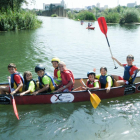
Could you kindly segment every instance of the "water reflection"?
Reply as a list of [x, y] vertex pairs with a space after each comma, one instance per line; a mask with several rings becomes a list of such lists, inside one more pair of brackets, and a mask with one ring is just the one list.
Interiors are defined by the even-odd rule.
[[126, 30], [133, 31], [137, 30], [140, 26], [140, 25], [136, 25], [134, 24], [130, 25], [126, 24], [127, 25], [120, 25], [120, 27]]

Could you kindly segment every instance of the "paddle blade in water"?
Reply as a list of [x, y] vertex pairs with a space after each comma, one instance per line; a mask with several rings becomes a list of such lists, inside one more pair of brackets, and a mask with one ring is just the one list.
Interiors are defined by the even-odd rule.
[[96, 109], [99, 104], [101, 101], [99, 97], [95, 94], [90, 94], [90, 100], [92, 104], [92, 106]]
[[107, 26], [106, 21], [104, 17], [99, 17], [98, 19], [98, 23], [101, 31], [106, 35], [107, 33]]
[[14, 97], [13, 100], [13, 106], [14, 112], [18, 120], [19, 120], [18, 112], [17, 109]]

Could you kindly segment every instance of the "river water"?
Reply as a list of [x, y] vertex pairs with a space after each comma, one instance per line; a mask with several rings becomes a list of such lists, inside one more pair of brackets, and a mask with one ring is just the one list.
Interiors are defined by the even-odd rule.
[[[135, 95], [130, 95], [123, 97], [112, 99], [102, 100], [99, 106], [95, 110], [92, 106], [90, 102], [70, 103], [42, 105], [17, 105], [20, 119], [19, 122], [16, 118], [13, 111], [12, 105], [0, 105], [0, 140], [23, 140], [27, 139], [32, 140], [66, 140], [90, 140], [94, 139], [115, 140], [126, 140], [124, 139], [133, 140], [138, 140], [140, 135], [140, 127], [139, 129], [140, 121], [140, 94]], [[104, 35], [100, 30], [97, 22], [96, 21], [92, 23], [96, 30], [88, 30], [86, 29], [88, 22], [86, 22], [80, 26], [80, 22], [64, 18], [39, 17], [43, 22], [41, 27], [35, 30], [0, 32], [0, 83], [7, 82], [7, 76], [9, 76], [7, 69], [7, 65], [12, 62], [17, 65], [17, 70], [22, 73], [27, 70], [32, 71], [34, 80], [38, 78], [34, 70], [35, 66], [40, 63], [46, 67], [46, 71], [53, 75], [53, 68], [51, 64], [51, 59], [54, 57], [58, 57], [66, 63], [68, 69], [72, 70], [76, 79], [77, 78], [86, 77], [86, 73], [96, 67], [98, 75], [101, 66], [106, 66], [108, 69], [108, 74], [112, 74], [123, 75], [123, 69], [116, 64], [118, 67], [117, 71], [114, 68], [114, 64], [111, 58], [110, 52]], [[126, 63], [126, 56], [131, 53], [135, 58], [134, 64], [140, 67], [140, 54], [139, 56], [140, 48], [140, 25], [129, 25], [121, 26], [117, 24], [109, 24], [107, 34], [113, 55], [122, 63]]]

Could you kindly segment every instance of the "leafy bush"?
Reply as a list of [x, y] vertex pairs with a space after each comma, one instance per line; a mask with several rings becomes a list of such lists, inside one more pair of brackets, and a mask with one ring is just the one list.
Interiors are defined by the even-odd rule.
[[78, 21], [78, 19], [81, 20], [96, 20], [96, 19], [93, 13], [92, 13], [88, 11], [82, 11], [75, 16], [75, 17]]
[[73, 19], [74, 18], [74, 14], [70, 11], [67, 12], [68, 18]]
[[108, 13], [108, 15], [105, 15], [106, 22], [109, 23], [119, 23], [120, 19], [120, 17], [118, 13]]
[[120, 20], [120, 22], [121, 24], [126, 23], [139, 22], [140, 20], [140, 14], [137, 9], [126, 9], [123, 14]]
[[18, 12], [13, 11], [9, 10], [6, 14], [6, 12], [1, 13], [0, 16], [0, 31], [6, 31], [20, 29], [34, 29], [40, 26], [42, 22], [43, 21], [38, 20], [35, 14], [31, 12], [20, 11]]
[[57, 17], [59, 15], [55, 14], [52, 14], [51, 17]]

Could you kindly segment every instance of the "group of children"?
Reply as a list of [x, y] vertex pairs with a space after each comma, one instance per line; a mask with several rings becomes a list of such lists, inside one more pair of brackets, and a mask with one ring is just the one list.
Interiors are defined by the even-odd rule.
[[74, 77], [72, 72], [66, 68], [66, 67], [65, 63], [61, 61], [57, 58], [53, 58], [52, 61], [51, 61], [54, 68], [54, 77], [53, 77], [46, 72], [45, 73], [45, 68], [41, 65], [37, 65], [35, 68], [35, 72], [37, 73], [38, 77], [38, 81], [33, 80], [32, 77], [32, 73], [29, 71], [24, 72], [24, 76], [23, 76], [18, 72], [15, 64], [11, 63], [8, 66], [8, 70], [11, 75], [9, 78], [11, 82], [10, 81], [9, 86], [1, 86], [0, 89], [0, 94], [5, 94], [11, 93], [9, 94], [13, 95], [16, 93], [20, 93], [20, 96], [22, 96], [26, 94], [31, 94], [35, 95], [39, 93], [43, 93], [50, 92], [48, 93], [57, 92], [65, 92], [70, 91], [73, 89], [74, 83]]
[[88, 76], [86, 87], [82, 86], [76, 89], [73, 89], [75, 80], [74, 81], [74, 76], [72, 72], [66, 68], [66, 64], [62, 61], [59, 60], [59, 58], [53, 58], [51, 62], [54, 68], [54, 77], [53, 77], [46, 72], [45, 73], [45, 68], [41, 65], [37, 65], [35, 68], [35, 72], [37, 73], [38, 77], [38, 82], [32, 79], [32, 73], [29, 71], [24, 72], [24, 76], [23, 76], [18, 72], [15, 64], [11, 63], [8, 66], [8, 70], [11, 75], [9, 78], [11, 82], [10, 81], [9, 86], [1, 86], [0, 89], [0, 94], [11, 93], [9, 94], [14, 95], [16, 93], [20, 93], [20, 97], [26, 94], [31, 94], [35, 95], [39, 93], [45, 93], [50, 92], [48, 93], [62, 92], [66, 92], [80, 90], [90, 90], [94, 89], [105, 88], [107, 93], [110, 91], [111, 87], [116, 86], [118, 86], [128, 84], [133, 84], [134, 81], [137, 74], [140, 69], [134, 65], [133, 64], [134, 58], [132, 55], [128, 55], [126, 59], [127, 63], [128, 64], [121, 64], [116, 58], [112, 57], [112, 59], [116, 61], [119, 65], [124, 67], [124, 76], [122, 77], [115, 75], [107, 75], [107, 68], [105, 67], [101, 67], [100, 70], [100, 74], [98, 75], [95, 74], [96, 69], [87, 73], [87, 78]]

